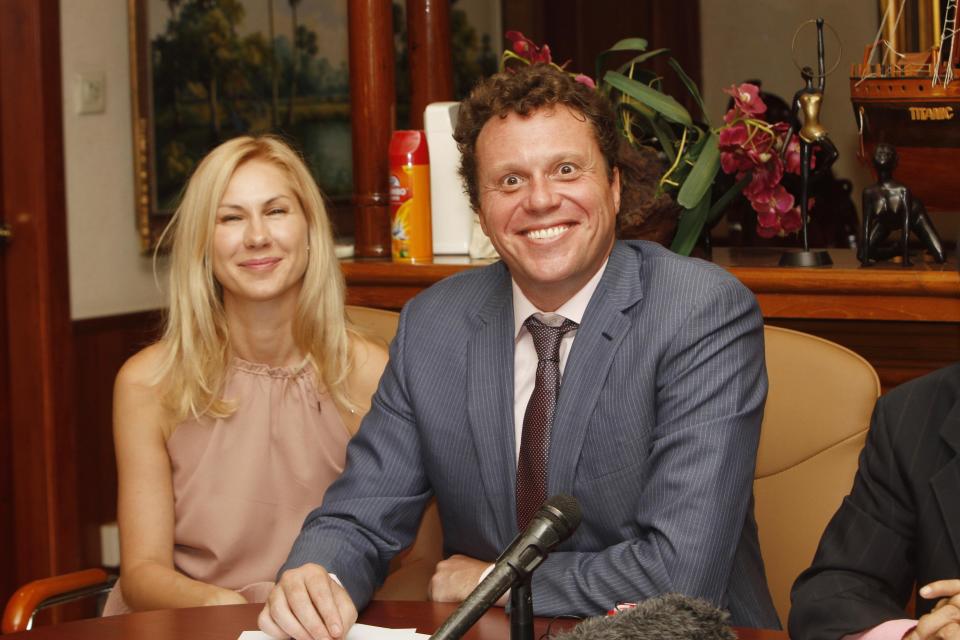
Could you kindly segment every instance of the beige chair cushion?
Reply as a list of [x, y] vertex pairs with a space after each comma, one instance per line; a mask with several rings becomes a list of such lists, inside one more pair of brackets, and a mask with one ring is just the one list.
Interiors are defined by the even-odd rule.
[[784, 623], [788, 618], [792, 583], [811, 562], [824, 528], [850, 489], [875, 402], [880, 392], [879, 379], [872, 366], [859, 355], [837, 344], [812, 335], [768, 325], [765, 329], [766, 360], [769, 388], [762, 427], [754, 484], [755, 510], [768, 582], [778, 614]]
[[399, 313], [392, 311], [361, 306], [345, 305], [346, 313], [349, 320], [366, 335], [382, 340], [387, 346], [391, 342], [396, 333], [399, 320]]

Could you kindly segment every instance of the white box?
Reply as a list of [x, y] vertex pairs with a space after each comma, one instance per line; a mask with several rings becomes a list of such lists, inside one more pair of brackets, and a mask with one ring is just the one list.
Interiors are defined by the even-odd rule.
[[424, 124], [428, 146], [430, 169], [432, 232], [433, 254], [468, 254], [474, 215], [458, 172], [461, 155], [453, 138], [459, 107], [459, 102], [437, 102], [427, 105], [424, 115]]

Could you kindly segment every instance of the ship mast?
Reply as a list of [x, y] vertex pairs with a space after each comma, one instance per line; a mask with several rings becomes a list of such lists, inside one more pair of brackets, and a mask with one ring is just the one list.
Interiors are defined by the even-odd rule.
[[[953, 61], [956, 48], [956, 40], [957, 0], [947, 0], [947, 3], [943, 26], [934, 66], [932, 84], [936, 84], [941, 81], [940, 74], [941, 64], [944, 69], [942, 82], [945, 87], [954, 79]], [[944, 56], [944, 47], [949, 41], [949, 51]]]

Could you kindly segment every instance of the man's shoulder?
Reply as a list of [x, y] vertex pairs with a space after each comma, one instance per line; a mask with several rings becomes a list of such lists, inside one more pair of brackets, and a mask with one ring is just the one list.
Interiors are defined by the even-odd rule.
[[472, 315], [494, 296], [510, 295], [510, 273], [500, 261], [478, 268], [471, 268], [440, 280], [410, 300], [404, 308], [404, 313], [422, 318], [437, 317], [450, 318], [454, 316]]
[[874, 422], [874, 429], [880, 429], [884, 434], [874, 434], [889, 441], [901, 452], [912, 451], [914, 447], [925, 443], [939, 446], [941, 436], [949, 433], [949, 437], [960, 442], [960, 424], [957, 424], [958, 408], [960, 404], [960, 363], [956, 363], [900, 385], [882, 396], [878, 402], [877, 411], [882, 419]]
[[637, 253], [644, 268], [654, 270], [685, 275], [693, 274], [717, 281], [729, 281], [738, 282], [736, 278], [725, 269], [714, 263], [698, 258], [680, 255], [661, 245], [650, 241], [640, 240], [625, 240], [621, 242]]
[[717, 264], [697, 258], [682, 256], [659, 244], [641, 240], [628, 240], [620, 242], [635, 253], [639, 266], [638, 276], [644, 281], [646, 290], [660, 295], [681, 296], [691, 295], [698, 296], [705, 294], [707, 290], [719, 287], [730, 288], [741, 294], [752, 295], [747, 288], [730, 272]]
[[880, 401], [883, 405], [892, 405], [910, 407], [925, 407], [935, 400], [939, 404], [956, 405], [960, 400], [960, 362], [958, 362], [902, 384], [896, 387], [883, 396]]

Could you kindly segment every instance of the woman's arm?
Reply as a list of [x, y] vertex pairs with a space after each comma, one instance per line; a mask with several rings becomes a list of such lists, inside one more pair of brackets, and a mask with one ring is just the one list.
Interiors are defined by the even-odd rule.
[[162, 405], [160, 391], [149, 383], [159, 363], [160, 348], [154, 344], [130, 358], [117, 375], [114, 391], [114, 434], [119, 483], [118, 517], [121, 536], [121, 586], [126, 603], [136, 610], [244, 603], [245, 599], [236, 592], [191, 579], [175, 570], [173, 562], [174, 534], [174, 501], [170, 463], [165, 444], [173, 421]]
[[356, 433], [363, 418], [369, 410], [372, 397], [376, 390], [388, 360], [388, 352], [381, 344], [373, 340], [363, 338], [355, 335], [351, 336], [350, 347], [353, 357], [354, 366], [347, 380], [347, 392], [349, 396], [358, 406], [358, 410], [354, 414], [341, 410], [341, 417], [352, 435]]

